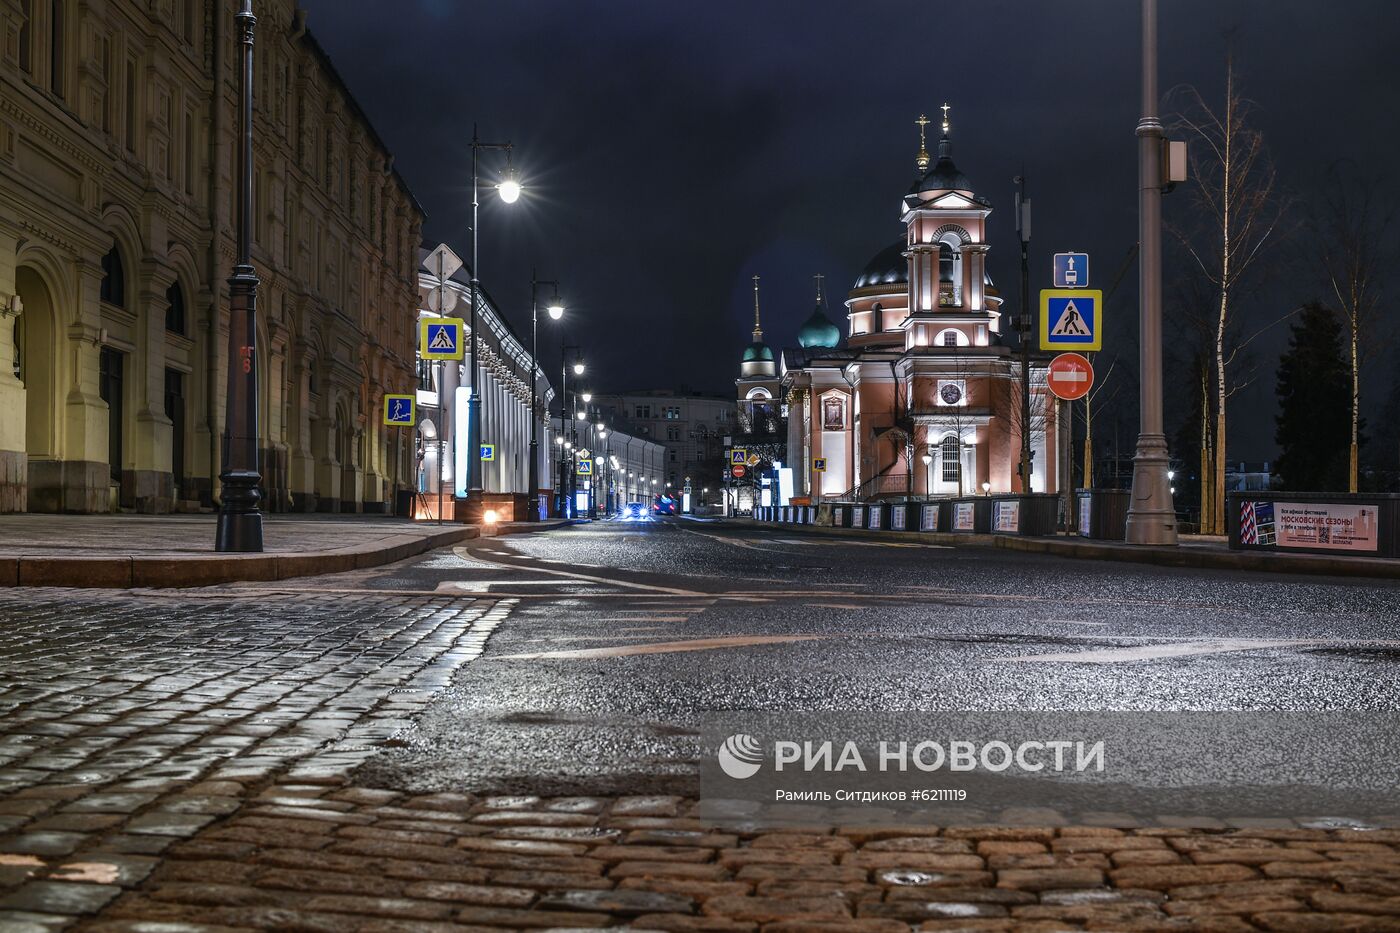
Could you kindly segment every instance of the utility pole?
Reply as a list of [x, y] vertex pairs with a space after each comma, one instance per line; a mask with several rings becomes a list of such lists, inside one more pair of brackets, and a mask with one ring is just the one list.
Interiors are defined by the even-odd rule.
[[1030, 202], [1026, 195], [1026, 181], [1024, 173], [1015, 178], [1018, 188], [1016, 198], [1016, 227], [1021, 248], [1021, 315], [1020, 320], [1021, 350], [1021, 440], [1018, 470], [1023, 494], [1031, 492], [1032, 457], [1031, 442], [1031, 406], [1030, 363], [1031, 341], [1034, 328], [1030, 299], [1028, 248], [1031, 234], [1030, 219]]
[[1135, 452], [1132, 491], [1125, 534], [1126, 543], [1148, 545], [1177, 545], [1178, 535], [1168, 472], [1169, 460], [1163, 422], [1161, 327], [1161, 221], [1163, 128], [1158, 115], [1157, 60], [1157, 0], [1142, 0], [1142, 116], [1135, 131], [1139, 141], [1140, 246], [1140, 431]]
[[251, 263], [252, 173], [252, 117], [253, 49], [256, 20], [251, 8], [251, 0], [242, 0], [240, 12], [236, 15], [240, 48], [240, 72], [238, 176], [237, 259], [230, 278], [229, 358], [226, 397], [226, 419], [223, 448], [222, 492], [216, 532], [216, 552], [262, 552], [263, 548], [257, 414], [258, 406], [256, 335], [256, 293], [260, 281]]

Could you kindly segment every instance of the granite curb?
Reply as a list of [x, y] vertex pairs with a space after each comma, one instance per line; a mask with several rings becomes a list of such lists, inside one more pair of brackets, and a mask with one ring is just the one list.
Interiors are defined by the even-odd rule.
[[722, 520], [749, 526], [779, 529], [785, 531], [899, 541], [915, 541], [942, 546], [995, 548], [1083, 559], [1139, 563], [1181, 568], [1400, 579], [1400, 560], [1377, 558], [1354, 558], [1317, 555], [1266, 554], [1189, 545], [1173, 548], [1129, 545], [1115, 542], [1076, 539], [972, 533], [881, 531], [761, 521], [738, 517]]
[[[244, 581], [263, 582], [373, 568], [481, 536], [478, 526], [459, 526], [428, 534], [397, 534], [378, 538], [372, 545], [300, 552], [241, 554], [174, 554], [163, 556], [0, 556], [0, 587], [160, 588], [193, 587]], [[523, 523], [499, 526], [497, 536], [558, 528], [567, 522], [544, 522], [530, 525]]]

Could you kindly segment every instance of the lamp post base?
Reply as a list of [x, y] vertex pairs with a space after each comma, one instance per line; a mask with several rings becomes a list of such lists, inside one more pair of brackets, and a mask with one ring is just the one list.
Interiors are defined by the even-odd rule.
[[230, 472], [220, 476], [223, 486], [221, 507], [217, 519], [216, 552], [260, 552], [264, 551], [263, 540], [262, 515], [258, 507], [261, 495], [258, 486], [261, 477], [258, 473]]
[[1174, 546], [1178, 544], [1177, 523], [1168, 474], [1169, 464], [1166, 440], [1162, 434], [1144, 434], [1139, 436], [1134, 459], [1134, 470], [1130, 508], [1127, 517], [1125, 543], [1138, 545]]

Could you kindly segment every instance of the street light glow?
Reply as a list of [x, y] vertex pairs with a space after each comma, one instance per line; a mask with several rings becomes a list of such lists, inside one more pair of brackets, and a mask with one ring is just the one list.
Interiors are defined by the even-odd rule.
[[591, 392], [583, 392], [580, 397], [585, 404], [587, 404], [591, 402], [592, 395]]
[[551, 319], [556, 321], [561, 319], [564, 313], [565, 309], [561, 301], [556, 296], [547, 307], [547, 311]]
[[506, 176], [497, 188], [502, 201], [508, 204], [515, 203], [520, 197], [522, 189], [515, 177], [513, 168], [508, 167]]
[[576, 375], [582, 375], [585, 370], [585, 365], [582, 361], [574, 362], [573, 369]]

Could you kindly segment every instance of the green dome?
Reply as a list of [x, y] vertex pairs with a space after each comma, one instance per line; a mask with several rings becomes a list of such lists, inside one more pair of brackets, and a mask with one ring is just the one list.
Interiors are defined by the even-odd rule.
[[774, 355], [767, 345], [761, 342], [756, 341], [745, 350], [743, 355], [742, 362], [753, 362], [757, 361], [770, 362], [774, 361]]
[[824, 304], [819, 301], [811, 317], [803, 324], [798, 333], [798, 342], [803, 349], [835, 349], [841, 340], [841, 330], [824, 314]]

